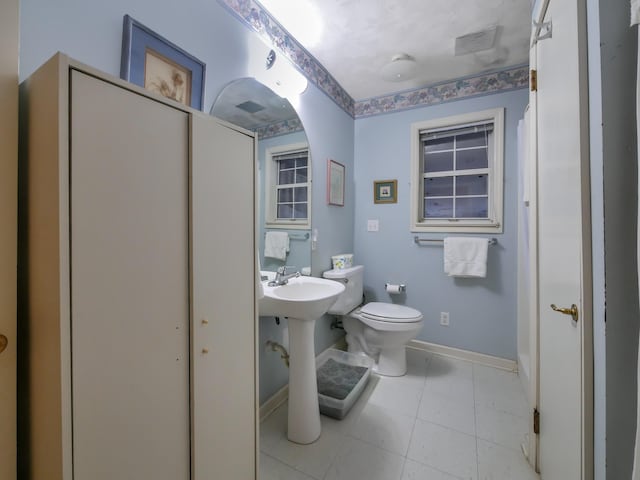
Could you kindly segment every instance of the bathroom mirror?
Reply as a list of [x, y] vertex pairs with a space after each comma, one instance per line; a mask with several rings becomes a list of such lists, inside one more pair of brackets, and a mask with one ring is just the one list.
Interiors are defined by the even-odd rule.
[[[296, 267], [301, 273], [309, 275], [311, 270], [311, 157], [307, 137], [297, 113], [288, 100], [279, 96], [270, 89], [253, 78], [242, 78], [232, 82], [223, 89], [215, 101], [210, 114], [251, 131], [256, 132], [258, 141], [258, 151], [259, 213], [258, 222], [261, 270], [274, 271], [282, 265]], [[283, 251], [283, 240], [285, 245], [288, 237], [289, 252]]]

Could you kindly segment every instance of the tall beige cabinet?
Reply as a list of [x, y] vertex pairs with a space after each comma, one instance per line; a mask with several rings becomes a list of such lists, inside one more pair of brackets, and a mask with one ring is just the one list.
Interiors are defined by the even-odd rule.
[[195, 480], [215, 478], [253, 479], [257, 477], [256, 353], [257, 315], [255, 300], [255, 141], [253, 135], [78, 64], [59, 53], [23, 84], [21, 179], [21, 315], [24, 351], [18, 363], [25, 381], [20, 400], [22, 472], [25, 478], [77, 480], [138, 479]]

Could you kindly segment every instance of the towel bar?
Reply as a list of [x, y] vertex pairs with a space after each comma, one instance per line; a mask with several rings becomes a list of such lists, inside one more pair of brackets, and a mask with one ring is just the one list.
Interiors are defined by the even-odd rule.
[[[289, 238], [292, 240], [307, 240], [310, 238], [310, 234], [307, 232], [303, 234], [289, 234]], [[265, 231], [265, 235], [266, 237], [266, 233]]]
[[[419, 244], [422, 242], [426, 242], [443, 243], [445, 239], [434, 239], [420, 238], [418, 235], [414, 236], [414, 243]], [[491, 238], [487, 239], [489, 245], [496, 245], [499, 241], [494, 237], [495, 238]]]

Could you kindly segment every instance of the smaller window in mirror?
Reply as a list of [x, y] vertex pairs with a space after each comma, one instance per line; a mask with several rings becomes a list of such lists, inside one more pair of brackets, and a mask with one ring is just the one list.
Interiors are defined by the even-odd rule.
[[304, 229], [310, 228], [311, 195], [310, 197], [311, 177], [310, 158], [308, 144], [304, 143], [277, 146], [265, 151], [265, 187], [266, 225], [271, 228]]

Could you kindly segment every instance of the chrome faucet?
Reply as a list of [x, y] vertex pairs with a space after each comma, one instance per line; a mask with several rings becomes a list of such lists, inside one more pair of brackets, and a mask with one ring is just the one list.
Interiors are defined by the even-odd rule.
[[286, 285], [289, 279], [295, 277], [299, 277], [301, 272], [297, 271], [290, 274], [286, 274], [288, 268], [296, 268], [294, 267], [286, 266], [282, 266], [277, 269], [276, 276], [274, 280], [269, 282], [267, 286], [279, 286]]

